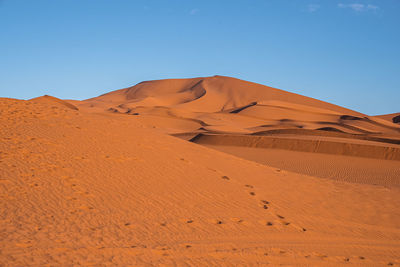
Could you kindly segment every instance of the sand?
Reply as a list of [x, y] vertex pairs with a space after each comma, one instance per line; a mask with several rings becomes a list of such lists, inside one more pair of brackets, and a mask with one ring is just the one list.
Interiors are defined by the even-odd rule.
[[[132, 266], [218, 266], [263, 265], [338, 266], [342, 265], [379, 266], [400, 264], [400, 201], [399, 172], [400, 126], [381, 117], [373, 117], [321, 101], [265, 86], [227, 77], [216, 76], [204, 78], [150, 81], [84, 101], [65, 101], [47, 96], [29, 100], [0, 98], [0, 186], [1, 206], [0, 265], [8, 266], [107, 265]], [[208, 142], [199, 141], [205, 136], [211, 137]]]
[[375, 117], [379, 118], [395, 123], [399, 124], [400, 122], [400, 112], [397, 113], [387, 114], [375, 116]]

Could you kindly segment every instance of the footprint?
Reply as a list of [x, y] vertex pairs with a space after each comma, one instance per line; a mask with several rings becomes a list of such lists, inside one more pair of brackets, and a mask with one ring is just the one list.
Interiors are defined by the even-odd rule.
[[189, 224], [194, 222], [192, 221], [194, 220], [188, 220], [187, 223], [189, 223]]
[[252, 188], [254, 188], [254, 186], [246, 184], [245, 187]]
[[243, 219], [237, 218], [231, 218], [231, 221], [238, 223], [242, 223], [245, 221]]
[[281, 224], [286, 226], [292, 224], [290, 222], [282, 220], [286, 218], [285, 217], [278, 214], [275, 215], [281, 220], [279, 220]]
[[321, 258], [319, 259], [324, 259], [328, 258], [328, 256], [323, 254], [317, 253], [316, 252], [315, 256]]
[[270, 208], [266, 205], [270, 203], [271, 202], [264, 200], [259, 201], [262, 203], [260, 203], [261, 207], [265, 208], [263, 209], [267, 209]]
[[83, 210], [91, 210], [95, 209], [92, 207], [83, 205], [83, 206], [78, 207], [78, 209]]
[[212, 224], [221, 225], [225, 223], [226, 222], [221, 221], [223, 220], [217, 219], [211, 219], [207, 220], [207, 221]]
[[167, 250], [170, 250], [170, 247], [163, 245], [158, 245], [160, 246], [156, 246], [152, 249], [165, 251]]
[[249, 194], [253, 196], [257, 195], [256, 194], [255, 192], [250, 192]]
[[222, 179], [229, 180], [231, 179], [227, 176], [222, 176]]
[[271, 222], [267, 222], [266, 225], [269, 226], [273, 226], [273, 223]]

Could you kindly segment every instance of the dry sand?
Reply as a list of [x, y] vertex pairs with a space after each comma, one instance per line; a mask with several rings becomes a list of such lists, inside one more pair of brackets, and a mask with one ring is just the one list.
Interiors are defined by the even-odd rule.
[[400, 265], [400, 126], [382, 117], [373, 117], [321, 101], [261, 85], [226, 77], [216, 76], [204, 78], [150, 81], [84, 101], [65, 101], [47, 96], [30, 100], [0, 99], [0, 186], [1, 206], [0, 265], [9, 266], [129, 265], [134, 266], [212, 266], [265, 265], [336, 266], [340, 265], [379, 266]]
[[400, 122], [400, 112], [396, 113], [382, 115], [374, 116], [376, 117], [387, 120], [391, 122], [399, 124]]

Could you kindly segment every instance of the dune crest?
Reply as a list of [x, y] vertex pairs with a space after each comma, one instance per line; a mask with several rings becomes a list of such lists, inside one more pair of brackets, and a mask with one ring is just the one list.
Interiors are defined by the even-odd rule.
[[76, 106], [64, 100], [48, 95], [44, 95], [44, 96], [33, 98], [28, 101], [32, 101], [42, 103], [55, 103], [60, 104], [71, 109], [76, 110], [80, 110]]

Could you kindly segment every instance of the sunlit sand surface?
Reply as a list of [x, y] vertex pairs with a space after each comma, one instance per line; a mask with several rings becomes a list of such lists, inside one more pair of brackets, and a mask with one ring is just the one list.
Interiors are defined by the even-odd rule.
[[84, 101], [64, 100], [46, 96], [30, 100], [0, 99], [0, 215], [0, 266], [69, 266], [73, 265], [118, 266], [245, 266], [265, 265], [336, 266], [352, 264], [356, 266], [400, 265], [400, 126], [391, 120], [398, 115], [373, 117], [321, 101], [261, 85], [227, 77], [215, 76], [204, 78], [150, 81]]

